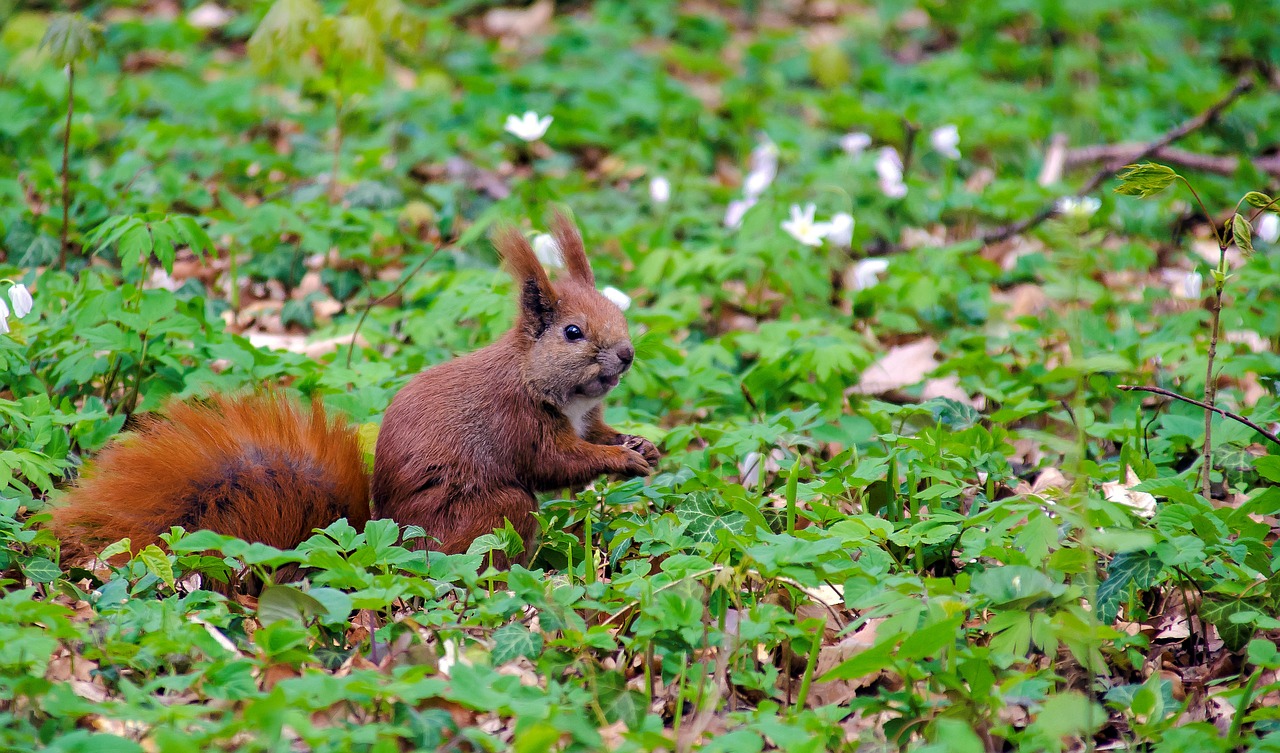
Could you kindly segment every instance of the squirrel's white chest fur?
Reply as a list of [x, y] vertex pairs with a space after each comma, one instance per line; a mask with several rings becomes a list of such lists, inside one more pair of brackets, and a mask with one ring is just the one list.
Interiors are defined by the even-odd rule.
[[601, 403], [601, 399], [579, 397], [571, 400], [562, 408], [562, 412], [570, 422], [579, 437], [585, 437], [589, 424], [588, 417], [591, 411]]

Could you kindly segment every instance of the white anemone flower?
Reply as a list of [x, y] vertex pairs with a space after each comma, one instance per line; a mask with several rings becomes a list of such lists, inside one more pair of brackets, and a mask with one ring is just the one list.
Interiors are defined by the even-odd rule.
[[1270, 212], [1265, 212], [1257, 222], [1255, 230], [1255, 235], [1268, 243], [1275, 243], [1280, 237], [1280, 215]]
[[861, 132], [851, 132], [841, 137], [839, 141], [840, 147], [848, 154], [855, 157], [863, 153], [872, 144], [872, 139], [869, 134]]
[[1182, 287], [1183, 297], [1194, 300], [1202, 297], [1203, 276], [1198, 272], [1192, 271], [1183, 276]]
[[790, 210], [790, 218], [781, 223], [781, 228], [802, 244], [809, 246], [819, 246], [829, 230], [828, 223], [815, 222], [816, 206], [811, 203], [802, 208], [798, 205], [791, 205]]
[[851, 244], [853, 232], [855, 225], [855, 220], [851, 214], [842, 212], [832, 216], [828, 223], [827, 240], [839, 247], [846, 247]]
[[749, 161], [749, 171], [753, 173], [758, 172], [769, 174], [771, 180], [777, 171], [779, 151], [778, 146], [765, 135], [756, 147], [752, 150]]
[[534, 236], [532, 246], [536, 257], [543, 266], [554, 269], [563, 268], [564, 264], [561, 250], [552, 236], [544, 233]]
[[875, 166], [879, 179], [879, 185], [882, 192], [890, 198], [900, 199], [906, 196], [907, 188], [903, 180], [903, 161], [895, 148], [891, 147], [884, 147], [879, 151], [876, 161]]
[[872, 257], [860, 261], [855, 264], [853, 271], [854, 290], [863, 290], [878, 284], [880, 275], [888, 269], [889, 262], [886, 258]]
[[671, 194], [671, 186], [668, 179], [662, 176], [658, 176], [651, 179], [649, 186], [649, 194], [652, 201], [657, 204], [665, 204], [670, 200]]
[[960, 139], [957, 126], [951, 124], [947, 124], [932, 131], [930, 135], [930, 142], [934, 150], [951, 160], [958, 160], [961, 156], [958, 146]]
[[743, 186], [743, 192], [746, 197], [753, 200], [759, 198], [772, 182], [774, 177], [773, 173], [761, 170], [750, 172], [745, 179]]
[[747, 211], [756, 203], [754, 199], [733, 200], [727, 206], [723, 224], [730, 229], [736, 229], [740, 226]]
[[19, 318], [25, 317], [33, 309], [33, 299], [31, 294], [24, 284], [15, 284], [10, 289], [8, 293], [10, 299], [12, 303], [14, 315]]
[[1056, 209], [1062, 215], [1076, 219], [1087, 219], [1095, 214], [1101, 206], [1101, 202], [1099, 198], [1088, 196], [1079, 198], [1071, 196], [1059, 198], [1056, 204]]
[[600, 291], [602, 295], [616, 305], [623, 311], [628, 310], [632, 301], [629, 295], [614, 287], [608, 286]]
[[541, 139], [553, 121], [553, 117], [549, 115], [540, 118], [536, 112], [526, 111], [522, 116], [508, 115], [503, 129], [528, 143]]
[[10, 328], [8, 323], [9, 309], [0, 298], [0, 334], [5, 334], [9, 332]]

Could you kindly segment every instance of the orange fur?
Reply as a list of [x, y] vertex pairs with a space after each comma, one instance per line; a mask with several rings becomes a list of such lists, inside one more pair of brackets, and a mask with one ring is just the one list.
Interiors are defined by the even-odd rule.
[[167, 418], [147, 418], [136, 435], [117, 442], [98, 455], [93, 469], [68, 493], [65, 505], [54, 510], [52, 527], [62, 542], [63, 560], [83, 562], [92, 558], [108, 544], [129, 537], [134, 551], [159, 542], [158, 536], [177, 524], [189, 531], [203, 529], [290, 549], [311, 535], [313, 529], [325, 527], [343, 516], [359, 530], [369, 518], [368, 477], [356, 434], [344, 420], [329, 421], [318, 402], [308, 411], [277, 392], [236, 398], [216, 396], [202, 403], [170, 403]]

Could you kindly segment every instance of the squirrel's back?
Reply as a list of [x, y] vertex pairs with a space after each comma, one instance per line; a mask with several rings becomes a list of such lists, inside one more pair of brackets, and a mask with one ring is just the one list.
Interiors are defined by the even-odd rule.
[[158, 536], [177, 524], [189, 531], [204, 529], [281, 548], [291, 548], [342, 516], [360, 530], [370, 517], [368, 476], [356, 433], [343, 419], [329, 419], [317, 401], [308, 411], [279, 393], [234, 397], [215, 396], [201, 402], [174, 402], [168, 406], [166, 418], [147, 418], [133, 436], [117, 442], [98, 455], [91, 469], [67, 495], [64, 505], [53, 511], [52, 527], [62, 542], [64, 560], [85, 561], [116, 540], [129, 537], [134, 551], [159, 542]]

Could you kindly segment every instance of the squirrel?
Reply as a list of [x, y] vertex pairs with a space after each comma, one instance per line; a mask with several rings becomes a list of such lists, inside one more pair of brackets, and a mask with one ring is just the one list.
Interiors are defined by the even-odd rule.
[[[463, 553], [474, 540], [509, 521], [526, 543], [519, 561], [527, 563], [536, 534], [536, 492], [580, 486], [603, 474], [648, 475], [660, 459], [656, 447], [646, 439], [620, 433], [603, 422], [602, 401], [632, 364], [635, 353], [622, 310], [598, 291], [579, 231], [563, 213], [554, 212], [550, 226], [568, 274], [552, 283], [525, 237], [514, 226], [501, 226], [491, 237], [516, 282], [519, 314], [512, 328], [492, 345], [427, 369], [397, 392], [385, 414], [376, 444], [370, 509], [370, 479], [355, 429], [341, 417], [329, 418], [317, 400], [308, 410], [277, 392], [169, 404], [167, 417], [144, 419], [135, 435], [108, 447], [52, 513], [51, 527], [62, 542], [63, 561], [87, 562], [107, 545], [128, 536], [135, 551], [160, 542], [158, 536], [177, 524], [189, 531], [203, 529], [288, 549], [344, 516], [359, 531], [372, 516], [422, 528], [427, 536], [406, 542], [413, 547]], [[494, 566], [508, 567], [507, 557], [494, 556]]]

